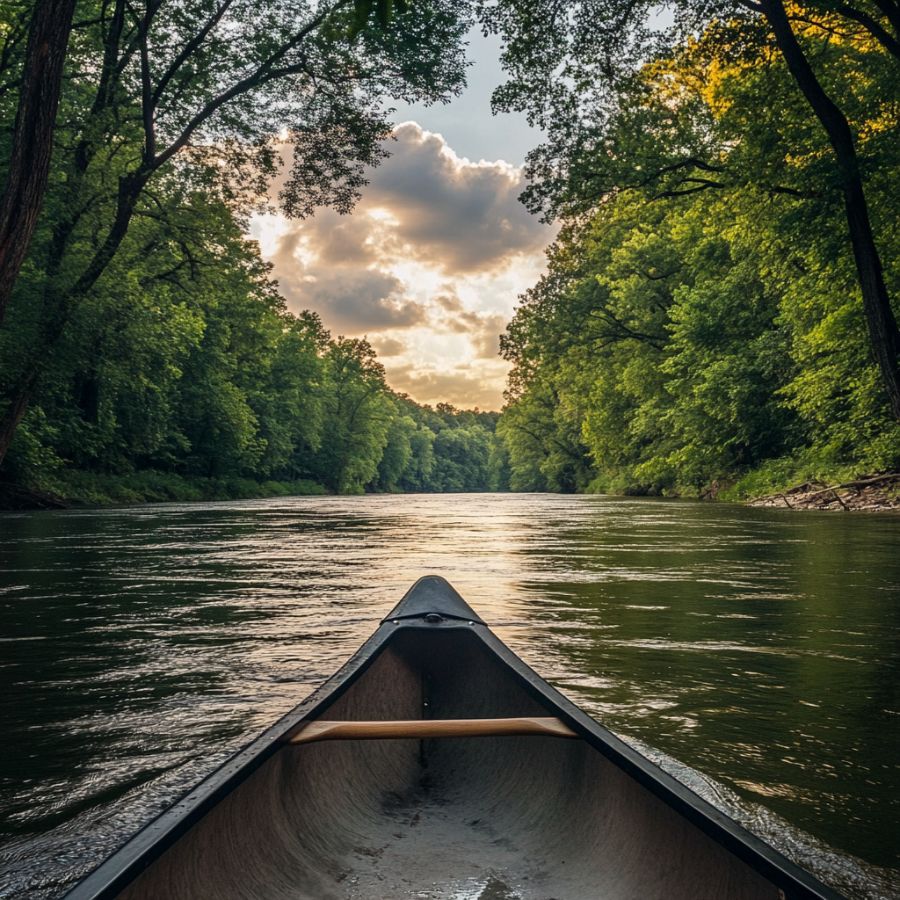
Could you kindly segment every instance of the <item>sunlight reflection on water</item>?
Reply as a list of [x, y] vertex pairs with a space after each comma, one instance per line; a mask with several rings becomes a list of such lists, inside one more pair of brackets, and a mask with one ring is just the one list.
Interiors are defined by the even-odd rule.
[[115, 510], [6, 515], [0, 518], [0, 680], [8, 743], [19, 750], [0, 767], [0, 820], [5, 860], [0, 896], [51, 897], [327, 677], [350, 655], [415, 579], [426, 574], [445, 575], [517, 653], [612, 729], [639, 743], [681, 779], [856, 897], [890, 896], [889, 872], [864, 863], [899, 866], [892, 829], [897, 819], [898, 634], [900, 630], [900, 518], [808, 514], [670, 502], [539, 495], [448, 495], [283, 499], [234, 503], [157, 505]]

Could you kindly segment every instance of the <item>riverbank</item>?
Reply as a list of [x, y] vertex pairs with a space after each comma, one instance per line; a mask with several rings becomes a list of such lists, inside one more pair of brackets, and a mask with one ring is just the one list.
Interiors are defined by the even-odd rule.
[[831, 485], [820, 481], [808, 481], [784, 490], [753, 498], [747, 501], [749, 506], [821, 510], [878, 512], [883, 511], [900, 511], [900, 473], [884, 473], [876, 475], [869, 475]]
[[0, 481], [0, 510], [60, 509], [74, 507], [94, 507], [157, 502], [186, 502], [266, 498], [279, 496], [322, 495], [329, 493], [322, 485], [310, 480], [279, 481], [269, 480], [262, 482], [245, 478], [189, 477], [152, 470], [146, 470], [126, 475], [97, 474], [76, 470], [65, 470], [37, 484], [24, 485]]
[[862, 472], [851, 464], [842, 464], [809, 456], [796, 458], [785, 457], [766, 461], [757, 468], [740, 474], [713, 480], [702, 487], [676, 484], [661, 488], [634, 483], [626, 476], [611, 474], [595, 479], [588, 487], [586, 492], [616, 496], [655, 496], [785, 509], [884, 512], [900, 512], [900, 472]]
[[[37, 484], [24, 485], [0, 481], [0, 511], [97, 507], [159, 502], [192, 502], [255, 499], [283, 496], [311, 496], [329, 494], [325, 487], [311, 480], [280, 481], [272, 480], [261, 482], [247, 478], [190, 477], [150, 470], [124, 475], [97, 474], [76, 470], [65, 470]], [[871, 512], [900, 511], [900, 473], [888, 473], [817, 478], [813, 477], [796, 483], [774, 481], [758, 470], [731, 484], [715, 482], [702, 491], [682, 490], [660, 495], [762, 507], [804, 510], [864, 511]], [[589, 492], [620, 496], [644, 496], [644, 491], [622, 487]]]

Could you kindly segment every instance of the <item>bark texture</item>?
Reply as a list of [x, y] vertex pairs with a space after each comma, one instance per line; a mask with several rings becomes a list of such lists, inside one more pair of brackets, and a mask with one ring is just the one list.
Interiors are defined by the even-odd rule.
[[0, 322], [3, 321], [10, 297], [29, 246], [42, 207], [48, 180], [55, 122], [61, 90], [62, 77], [76, 0], [38, 0], [33, 13], [26, 50], [6, 186], [0, 201]]
[[900, 330], [893, 312], [883, 273], [883, 268], [874, 237], [852, 132], [845, 115], [826, 93], [804, 53], [791, 27], [782, 0], [762, 0], [761, 9], [773, 31], [777, 44], [794, 79], [825, 131], [837, 159], [849, 232], [862, 295], [864, 312], [873, 354], [880, 370], [883, 385], [894, 417], [900, 421]]

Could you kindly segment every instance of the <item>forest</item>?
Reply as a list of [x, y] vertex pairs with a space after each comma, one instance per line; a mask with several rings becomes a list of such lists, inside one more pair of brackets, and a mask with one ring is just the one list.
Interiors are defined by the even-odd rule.
[[[5, 4], [0, 18], [4, 179], [5, 250], [10, 246], [8, 197], [16, 192], [20, 213], [31, 200], [34, 158], [17, 161], [19, 128], [27, 115], [29, 54], [40, 26], [47, 41], [69, 15], [70, 27], [42, 203], [26, 255], [2, 308], [0, 457], [4, 482], [37, 497], [61, 496], [89, 502], [182, 499], [318, 492], [486, 490], [502, 477], [494, 434], [497, 413], [424, 407], [388, 388], [383, 367], [366, 340], [331, 336], [314, 313], [290, 313], [255, 242], [245, 237], [249, 214], [264, 205], [266, 181], [277, 171], [271, 137], [286, 126], [296, 150], [281, 203], [292, 215], [306, 216], [322, 205], [349, 212], [390, 131], [383, 98], [437, 98], [450, 95], [462, 84], [464, 20], [446, 3], [417, 4], [391, 13], [339, 3], [303, 10], [286, 3], [148, 3], [140, 10], [125, 2]], [[47, 112], [47, 71], [32, 71], [41, 112]]]
[[[900, 139], [900, 8], [894, 0], [745, 0], [659, 4], [620, 0], [451, 2], [447, 0], [342, 0], [298, 5], [277, 0], [25, 0], [2, 0], [0, 20], [0, 479], [5, 487], [96, 502], [314, 492], [519, 490], [590, 491], [741, 497], [810, 478], [836, 478], [900, 467], [900, 333], [897, 326]], [[285, 214], [304, 218], [323, 206], [350, 213], [391, 132], [390, 101], [448, 101], [465, 83], [465, 35], [474, 23], [503, 39], [506, 82], [495, 91], [495, 109], [523, 112], [548, 138], [527, 157], [525, 205], [560, 227], [544, 277], [523, 295], [500, 346], [512, 369], [502, 413], [424, 407], [389, 389], [383, 367], [367, 341], [330, 335], [314, 313], [290, 313], [246, 228], [279, 164], [273, 137], [287, 137], [294, 149], [279, 202]]]
[[529, 22], [515, 4], [499, 3], [493, 22], [509, 43], [506, 62], [514, 77], [497, 95], [501, 107], [526, 108], [552, 137], [530, 155], [528, 205], [562, 221], [546, 276], [522, 298], [501, 346], [513, 369], [498, 431], [509, 453], [513, 490], [599, 491], [744, 497], [811, 479], [835, 479], [898, 468], [900, 452], [896, 299], [900, 285], [900, 193], [900, 7], [892, 2], [676, 4], [674, 23], [649, 35], [630, 4], [584, 2], [569, 5], [570, 18], [554, 19], [550, 5], [540, 5]]

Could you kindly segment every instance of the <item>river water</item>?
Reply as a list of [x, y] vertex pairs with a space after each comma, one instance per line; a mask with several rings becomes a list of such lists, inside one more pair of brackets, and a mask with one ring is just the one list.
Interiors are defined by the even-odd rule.
[[0, 515], [0, 707], [4, 732], [0, 757], [0, 897], [52, 898], [327, 677], [351, 654], [414, 580], [425, 573], [446, 576], [511, 648], [582, 707], [714, 803], [851, 898], [900, 897], [900, 763], [900, 517], [768, 510], [669, 501], [538, 495], [397, 495], [342, 498], [305, 498]]

